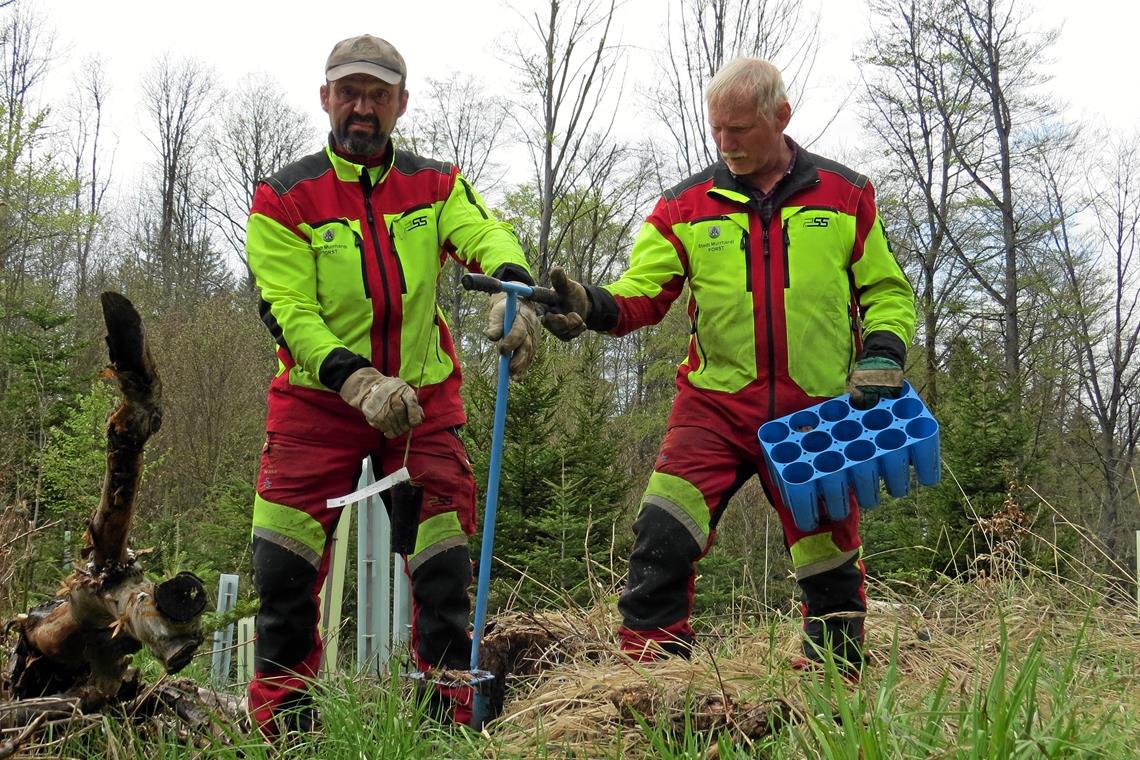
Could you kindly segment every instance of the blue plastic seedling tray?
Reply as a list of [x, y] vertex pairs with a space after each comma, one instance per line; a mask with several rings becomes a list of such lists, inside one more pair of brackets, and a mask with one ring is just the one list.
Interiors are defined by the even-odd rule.
[[800, 531], [817, 529], [822, 507], [832, 520], [841, 520], [849, 514], [849, 490], [853, 491], [860, 509], [871, 509], [879, 504], [880, 480], [884, 481], [889, 494], [896, 498], [907, 495], [910, 485], [910, 466], [914, 467], [919, 484], [927, 486], [940, 482], [940, 436], [938, 423], [909, 383], [905, 383], [899, 399], [881, 401], [868, 411], [854, 408], [846, 394], [761, 425], [758, 435], [767, 465]]

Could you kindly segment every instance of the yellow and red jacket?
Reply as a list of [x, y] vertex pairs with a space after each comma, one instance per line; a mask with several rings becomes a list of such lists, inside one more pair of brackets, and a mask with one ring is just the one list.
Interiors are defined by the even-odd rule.
[[[436, 304], [438, 278], [449, 255], [473, 271], [490, 272], [501, 278], [531, 281], [525, 256], [510, 226], [494, 220], [480, 196], [455, 167], [390, 147], [380, 166], [369, 167], [350, 162], [328, 148], [289, 165], [257, 186], [247, 227], [247, 260], [261, 295], [261, 314], [278, 344], [279, 369], [272, 390], [322, 404], [343, 403], [330, 394], [313, 395], [311, 391], [338, 391], [352, 371], [371, 365], [386, 375], [399, 376], [417, 389], [428, 429], [448, 427], [465, 422], [459, 392], [461, 374], [450, 333]], [[297, 431], [298, 414], [274, 406], [272, 392], [268, 429]]]
[[857, 355], [889, 356], [902, 366], [915, 323], [913, 290], [889, 249], [869, 179], [841, 165], [791, 144], [797, 155], [793, 167], [768, 199], [760, 201], [719, 162], [665, 192], [637, 234], [627, 271], [609, 286], [587, 288], [593, 305], [587, 326], [620, 335], [660, 320], [688, 282], [691, 339], [677, 376], [678, 394], [670, 424], [732, 424], [754, 435], [758, 424], [844, 392], [848, 374]]

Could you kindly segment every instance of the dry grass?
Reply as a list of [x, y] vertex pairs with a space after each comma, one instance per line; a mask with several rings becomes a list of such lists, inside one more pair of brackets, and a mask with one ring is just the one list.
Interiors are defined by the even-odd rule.
[[[788, 663], [800, 650], [799, 613], [739, 619], [731, 630], [703, 637], [691, 662], [675, 658], [648, 664], [637, 663], [620, 653], [614, 633], [617, 622], [612, 605], [601, 605], [585, 612], [528, 616], [548, 629], [565, 632], [534, 667], [537, 675], [513, 678], [506, 710], [486, 731], [492, 738], [490, 758], [651, 756], [644, 731], [627, 708], [632, 699], [650, 726], [683, 725], [684, 717], [711, 702], [728, 706], [728, 719], [714, 725], [733, 731], [732, 713], [765, 704], [786, 707], [795, 721], [818, 691], [820, 674], [793, 671]], [[1012, 559], [1000, 572], [968, 582], [947, 581], [906, 603], [891, 599], [887, 589], [872, 583], [867, 628], [867, 669], [858, 690], [874, 695], [886, 681], [888, 667], [898, 672], [894, 698], [900, 709], [918, 711], [943, 682], [965, 707], [972, 696], [987, 689], [1004, 654], [1013, 678], [1034, 645], [1041, 648], [1045, 671], [1076, 657], [1071, 698], [1084, 703], [1080, 711], [1092, 721], [1120, 710], [1140, 714], [1140, 632], [1135, 609], [1079, 600], [1098, 596], [1050, 576], [1022, 575]], [[508, 630], [520, 617], [499, 619], [500, 630]], [[1047, 696], [1037, 708], [1049, 712]]]
[[[1118, 748], [1140, 746], [1140, 627], [1135, 606], [1119, 595], [1121, 567], [1109, 579], [1034, 533], [1031, 522], [979, 517], [977, 540], [989, 550], [956, 579], [940, 578], [924, 587], [906, 586], [905, 596], [872, 578], [868, 582], [867, 666], [860, 684], [840, 688], [880, 712], [855, 712], [855, 722], [871, 726], [886, 713], [888, 727], [908, 739], [916, 724], [938, 725], [936, 746], [905, 757], [1005, 756], [984, 750], [961, 754], [956, 748], [960, 735], [983, 728], [994, 693], [1015, 693], [1012, 682], [1029, 670], [1036, 687], [1004, 708], [1015, 732], [1034, 733], [1018, 723], [1026, 706], [1039, 727], [1053, 714], [1079, 717], [1078, 728], [1092, 733], [1110, 723], [1113, 733], [1056, 756], [1096, 756], [1097, 742]], [[714, 757], [712, 736], [726, 733], [743, 756], [842, 757], [820, 732], [854, 733], [838, 720], [840, 695], [820, 686], [831, 681], [821, 674], [794, 671], [789, 663], [800, 651], [799, 611], [763, 611], [762, 605], [741, 601], [730, 617], [695, 622], [702, 632], [693, 660], [671, 659], [642, 665], [621, 653], [614, 633], [619, 622], [612, 593], [621, 580], [611, 569], [600, 568], [592, 577], [598, 598], [586, 609], [498, 612], [484, 642], [510, 677], [504, 713], [460, 752], [454, 733], [437, 740], [448, 750], [409, 750], [408, 757], [573, 758], [660, 758], [660, 732], [703, 731], [705, 751], [664, 753], [668, 757]], [[392, 713], [393, 737], [405, 731], [407, 706], [388, 685], [378, 685], [383, 694], [369, 696]], [[23, 543], [10, 540], [16, 533], [0, 532], [0, 557]], [[1097, 551], [1094, 537], [1068, 522], [1090, 554]], [[354, 747], [373, 741], [371, 717]], [[1042, 548], [1057, 553], [1052, 567], [1041, 567]], [[9, 511], [0, 514], [0, 530], [13, 518]], [[1064, 518], [1036, 494], [1042, 509]], [[792, 728], [765, 739], [773, 729], [790, 724]], [[387, 748], [391, 736], [376, 745]]]

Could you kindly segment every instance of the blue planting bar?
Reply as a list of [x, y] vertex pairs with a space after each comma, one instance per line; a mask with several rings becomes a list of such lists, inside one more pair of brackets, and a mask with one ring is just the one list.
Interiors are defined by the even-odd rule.
[[[479, 668], [479, 650], [485, 626], [497, 514], [497, 506], [505, 431], [508, 396], [510, 357], [500, 354], [499, 359], [492, 437], [483, 525], [470, 658], [471, 683], [474, 688], [471, 725], [478, 730], [490, 719], [490, 694], [493, 676]], [[535, 296], [540, 289], [517, 282], [496, 280], [490, 277], [465, 275], [464, 286], [474, 281], [487, 292], [501, 291], [506, 293], [503, 335], [509, 334], [516, 315], [518, 297]]]
[[851, 405], [848, 393], [761, 425], [758, 436], [767, 466], [800, 531], [817, 529], [822, 509], [831, 520], [841, 520], [849, 514], [851, 492], [861, 509], [870, 509], [880, 504], [880, 481], [885, 483], [888, 493], [895, 498], [907, 495], [910, 485], [910, 467], [914, 468], [919, 484], [929, 486], [940, 481], [940, 433], [938, 423], [909, 383], [905, 383], [899, 399], [883, 399], [870, 410], [859, 410]]

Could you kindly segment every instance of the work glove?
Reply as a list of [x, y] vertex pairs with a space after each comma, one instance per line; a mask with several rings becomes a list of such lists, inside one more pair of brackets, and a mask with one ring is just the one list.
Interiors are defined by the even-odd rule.
[[559, 303], [546, 312], [543, 323], [547, 330], [563, 341], [568, 341], [580, 335], [586, 328], [586, 321], [589, 317], [591, 308], [589, 297], [583, 285], [567, 276], [561, 267], [552, 267], [550, 274], [550, 281], [559, 298]]
[[384, 375], [371, 366], [356, 370], [351, 374], [340, 389], [340, 395], [347, 403], [361, 412], [370, 426], [379, 430], [388, 438], [394, 438], [404, 434], [423, 421], [424, 415], [414, 390], [403, 379]]
[[874, 407], [881, 398], [894, 399], [900, 397], [903, 380], [903, 370], [895, 361], [884, 357], [868, 357], [858, 361], [849, 376], [847, 388], [852, 406], [858, 409], [869, 409]]
[[507, 294], [503, 292], [491, 294], [491, 307], [484, 335], [492, 341], [496, 341], [500, 353], [510, 357], [509, 369], [511, 377], [521, 379], [532, 362], [540, 336], [539, 317], [533, 305], [521, 299], [516, 299], [517, 308], [510, 332], [504, 338], [503, 333]]

